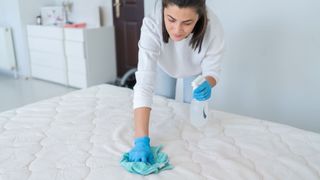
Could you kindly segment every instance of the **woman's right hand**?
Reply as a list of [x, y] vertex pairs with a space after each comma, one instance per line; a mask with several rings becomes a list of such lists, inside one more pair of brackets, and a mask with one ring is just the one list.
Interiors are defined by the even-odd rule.
[[147, 163], [154, 164], [154, 157], [151, 150], [150, 145], [150, 139], [148, 136], [144, 136], [144, 137], [135, 138], [135, 145], [131, 150], [129, 153], [129, 161], [132, 162], [142, 162]]

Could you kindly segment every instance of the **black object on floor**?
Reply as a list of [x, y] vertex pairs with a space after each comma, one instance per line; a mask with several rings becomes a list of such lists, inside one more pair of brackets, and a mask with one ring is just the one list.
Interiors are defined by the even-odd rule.
[[116, 86], [125, 87], [132, 89], [133, 89], [133, 88], [136, 83], [135, 72], [138, 70], [135, 68], [133, 68], [131, 69], [125, 73], [121, 79], [117, 79], [115, 83]]

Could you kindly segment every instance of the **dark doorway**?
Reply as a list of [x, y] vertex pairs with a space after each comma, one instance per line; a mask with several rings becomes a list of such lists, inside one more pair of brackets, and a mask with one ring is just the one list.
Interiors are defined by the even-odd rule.
[[140, 38], [140, 30], [144, 16], [144, 0], [113, 0], [113, 18], [115, 29], [116, 46], [117, 66], [117, 76], [120, 78], [129, 70], [137, 67], [138, 59], [138, 42]]

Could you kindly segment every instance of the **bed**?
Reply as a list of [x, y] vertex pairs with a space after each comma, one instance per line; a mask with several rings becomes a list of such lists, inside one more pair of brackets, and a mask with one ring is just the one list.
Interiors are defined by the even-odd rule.
[[35, 103], [13, 110], [0, 113], [0, 179], [9, 180], [100, 180], [104, 179], [121, 180], [129, 179], [134, 180], [146, 179], [153, 180], [167, 179], [182, 180], [190, 179], [197, 180], [207, 179], [212, 180], [256, 180], [261, 179], [276, 180], [320, 180], [320, 134], [314, 133], [284, 125], [256, 119], [213, 110], [210, 111], [212, 117], [204, 128], [200, 129], [194, 128], [188, 121], [188, 105], [157, 96], [154, 97], [154, 107], [151, 115], [150, 134], [153, 146], [163, 145], [163, 150], [169, 157], [174, 169], [147, 176], [142, 176], [128, 173], [120, 166], [119, 162], [123, 153], [129, 151], [132, 145], [133, 135], [132, 90], [108, 85], [99, 85]]

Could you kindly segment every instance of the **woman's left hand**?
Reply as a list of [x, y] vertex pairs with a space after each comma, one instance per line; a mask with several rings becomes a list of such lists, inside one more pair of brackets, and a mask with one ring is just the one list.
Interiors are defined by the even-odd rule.
[[210, 83], [206, 80], [196, 88], [193, 92], [193, 98], [199, 101], [203, 101], [208, 100], [211, 96], [211, 87]]

